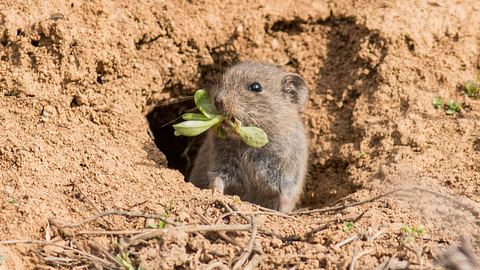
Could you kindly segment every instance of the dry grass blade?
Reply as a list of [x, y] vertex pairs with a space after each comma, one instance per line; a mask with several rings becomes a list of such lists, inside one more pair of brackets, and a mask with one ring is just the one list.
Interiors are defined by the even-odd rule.
[[254, 215], [264, 215], [279, 216], [284, 218], [291, 219], [296, 221], [300, 221], [298, 219], [292, 216], [290, 216], [286, 214], [278, 212], [272, 212], [254, 211], [250, 212], [244, 211], [233, 211], [224, 214], [218, 218], [217, 219], [215, 222], [215, 224], [219, 224], [221, 220], [229, 216], [234, 215], [236, 214], [241, 216]]
[[397, 192], [408, 190], [409, 189], [396, 189], [391, 191], [390, 191], [376, 196], [365, 200], [348, 204], [345, 204], [332, 207], [328, 207], [324, 208], [307, 210], [302, 210], [296, 211], [291, 213], [291, 215], [299, 215], [304, 214], [319, 213], [342, 210], [347, 208], [356, 206], [372, 202], [381, 198]]
[[130, 217], [136, 217], [151, 218], [160, 220], [167, 223], [175, 226], [179, 226], [180, 224], [165, 219], [163, 215], [157, 214], [152, 214], [137, 212], [120, 211], [114, 210], [100, 212], [84, 220], [77, 223], [67, 224], [62, 224], [58, 223], [55, 219], [49, 217], [49, 222], [53, 225], [59, 228], [72, 228], [79, 227], [88, 223], [92, 222], [101, 217], [112, 215], [118, 215]]
[[[216, 232], [217, 235], [227, 242], [241, 247], [241, 245], [234, 239], [228, 236], [225, 232], [221, 231]], [[202, 221], [208, 225], [212, 225], [212, 224], [199, 210], [195, 208], [195, 211]]]
[[134, 235], [142, 233], [148, 231], [148, 229], [144, 230], [129, 230], [109, 231], [92, 231], [88, 230], [80, 231], [77, 233], [75, 234], [80, 235]]
[[260, 254], [254, 254], [250, 261], [247, 264], [244, 268], [244, 270], [252, 270], [257, 269], [257, 267], [261, 262], [262, 258]]
[[211, 263], [204, 269], [209, 270], [219, 269], [224, 270], [230, 270], [230, 268], [225, 265], [221, 262], [214, 262], [212, 263]]
[[99, 251], [100, 252], [111, 261], [116, 264], [120, 267], [124, 266], [116, 260], [114, 256], [98, 243], [94, 241], [92, 242], [90, 242], [89, 245], [93, 248]]
[[357, 234], [358, 235], [354, 235], [348, 238], [343, 240], [335, 245], [336, 248], [340, 248], [341, 247], [358, 239], [359, 239], [359, 235]]
[[360, 258], [371, 252], [370, 250], [366, 250], [358, 253], [356, 249], [353, 254], [351, 262], [348, 269], [350, 270], [354, 270], [355, 269], [356, 261]]
[[213, 231], [247, 231], [251, 230], [251, 225], [236, 224], [234, 225], [188, 225], [168, 228], [158, 229], [151, 229], [139, 234], [132, 236], [128, 241], [130, 245], [134, 245], [138, 242], [151, 239], [169, 233], [176, 231], [182, 231], [188, 233], [200, 232]]
[[0, 241], [0, 245], [21, 244], [32, 244], [45, 245], [49, 245], [61, 248], [67, 250], [71, 251], [79, 255], [89, 259], [89, 260], [97, 262], [109, 267], [115, 267], [115, 265], [110, 262], [106, 260], [86, 252], [67, 246], [59, 245], [57, 244], [44, 241], [34, 240], [7, 240], [5, 241]]
[[474, 216], [480, 217], [480, 210], [461, 201], [452, 197], [433, 190], [428, 189], [419, 187], [414, 187], [410, 188], [403, 188], [395, 189], [368, 199], [357, 202], [329, 207], [307, 210], [299, 210], [291, 213], [291, 215], [296, 215], [316, 213], [320, 213], [333, 211], [337, 211], [352, 207], [369, 203], [392, 194], [400, 192], [413, 191], [418, 191], [432, 194], [440, 197], [450, 201], [470, 211], [476, 215]]
[[254, 246], [257, 232], [257, 228], [256, 219], [257, 218], [253, 217], [251, 219], [251, 225], [252, 229], [251, 233], [251, 237], [249, 241], [246, 246], [244, 251], [239, 258], [232, 268], [232, 270], [237, 270], [241, 268], [243, 266], [250, 256], [252, 252], [252, 250]]

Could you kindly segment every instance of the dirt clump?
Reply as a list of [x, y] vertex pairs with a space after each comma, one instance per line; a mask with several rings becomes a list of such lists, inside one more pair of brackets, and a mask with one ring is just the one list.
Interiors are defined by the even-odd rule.
[[[413, 268], [434, 269], [444, 250], [457, 245], [461, 234], [471, 234], [473, 250], [478, 254], [480, 243], [480, 145], [480, 100], [465, 95], [463, 85], [480, 74], [480, 17], [476, 1], [328, 1], [324, 3], [266, 1], [136, 1], [19, 1], [3, 0], [0, 7], [0, 269], [71, 269], [75, 267], [95, 267], [159, 269], [202, 269], [215, 264], [231, 267], [246, 255], [245, 264], [264, 269], [346, 269], [353, 263], [360, 269], [372, 269], [393, 262]], [[183, 180], [198, 142], [172, 136], [168, 123], [192, 107], [190, 96], [199, 88], [212, 85], [227, 66], [243, 59], [278, 64], [285, 70], [300, 73], [310, 87], [310, 97], [303, 115], [310, 138], [310, 166], [301, 208], [318, 208], [363, 201], [396, 188], [404, 190], [361, 204], [335, 210], [286, 216], [266, 211], [237, 199], [198, 189]], [[169, 229], [139, 243], [128, 242], [144, 232], [148, 214], [156, 215], [152, 227]], [[435, 97], [460, 102], [461, 109], [451, 115], [431, 104]], [[109, 210], [124, 211], [119, 215], [107, 215], [73, 228], [61, 227]], [[217, 222], [229, 231], [195, 230], [187, 226], [206, 226]], [[253, 215], [256, 229], [236, 230], [237, 226], [252, 224]], [[13, 244], [9, 240], [33, 240], [41, 242]], [[238, 208], [245, 218], [228, 212]]]

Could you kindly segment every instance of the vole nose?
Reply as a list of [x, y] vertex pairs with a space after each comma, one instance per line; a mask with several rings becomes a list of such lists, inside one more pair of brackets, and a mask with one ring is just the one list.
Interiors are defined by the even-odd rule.
[[222, 99], [221, 100], [218, 96], [214, 98], [214, 102], [215, 106], [219, 112], [220, 111], [223, 112], [224, 110], [224, 103]]

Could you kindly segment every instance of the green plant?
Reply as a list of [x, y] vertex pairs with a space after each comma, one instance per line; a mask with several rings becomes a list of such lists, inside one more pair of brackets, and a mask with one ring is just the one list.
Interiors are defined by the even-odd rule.
[[442, 108], [444, 106], [444, 102], [441, 97], [438, 97], [438, 96], [433, 99], [433, 104], [436, 109]]
[[460, 112], [461, 108], [461, 104], [459, 102], [452, 100], [446, 105], [445, 111], [447, 115], [454, 115], [459, 112]]
[[407, 242], [411, 242], [413, 241], [415, 237], [419, 237], [424, 235], [425, 234], [425, 230], [423, 226], [417, 227], [413, 226], [409, 226], [405, 224], [403, 224], [401, 228], [402, 232], [406, 235], [405, 239]]
[[187, 113], [181, 116], [186, 121], [173, 125], [176, 136], [196, 136], [204, 132], [213, 127], [217, 130], [217, 135], [221, 138], [226, 138], [226, 133], [222, 126], [223, 121], [230, 126], [235, 132], [239, 134], [244, 143], [252, 147], [262, 147], [268, 143], [268, 138], [265, 132], [261, 128], [250, 126], [242, 126], [242, 123], [237, 119], [230, 119], [223, 115], [215, 114], [208, 93], [204, 90], [200, 89], [195, 92], [194, 98], [195, 104], [202, 114], [196, 113]]
[[348, 221], [343, 224], [343, 226], [342, 231], [346, 233], [347, 233], [354, 229], [355, 227], [355, 226], [354, 222], [350, 221]]
[[18, 204], [18, 200], [17, 199], [13, 197], [13, 198], [8, 199], [7, 202], [10, 204], [14, 205]]
[[115, 258], [117, 262], [124, 266], [127, 270], [135, 270], [134, 266], [133, 266], [131, 261], [129, 257], [129, 253], [126, 251], [121, 254], [117, 254], [116, 258]]
[[362, 151], [361, 151], [357, 153], [357, 157], [360, 159], [362, 159], [366, 158], [366, 153]]
[[464, 86], [464, 90], [468, 97], [473, 98], [479, 97], [480, 95], [480, 83], [476, 82], [478, 81], [468, 80], [470, 81], [465, 82]]
[[433, 106], [437, 109], [443, 108], [443, 109], [447, 115], [455, 115], [461, 111], [461, 105], [459, 102], [452, 100], [447, 103], [445, 103], [443, 99], [440, 97], [435, 97], [432, 102]]
[[0, 255], [0, 266], [5, 260], [5, 256], [4, 255]]
[[[167, 223], [166, 221], [161, 220], [156, 223], [152, 223], [150, 225], [149, 223], [147, 227], [151, 229], [155, 229], [164, 228], [166, 227]], [[168, 217], [168, 214], [164, 214], [163, 217], [165, 219], [169, 218]]]
[[[169, 201], [163, 205], [164, 210], [164, 214], [162, 214], [162, 217], [166, 220], [168, 219], [169, 215], [173, 208], [173, 205], [171, 201]], [[152, 223], [147, 225], [147, 228], [154, 229], [165, 228], [168, 223], [166, 221], [162, 220], [161, 220], [156, 223]]]

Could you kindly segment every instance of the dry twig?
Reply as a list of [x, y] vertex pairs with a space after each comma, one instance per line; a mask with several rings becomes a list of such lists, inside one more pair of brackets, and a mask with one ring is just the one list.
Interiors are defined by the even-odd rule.
[[101, 263], [109, 267], [114, 267], [115, 265], [108, 261], [96, 256], [80, 250], [67, 246], [65, 246], [49, 242], [36, 240], [7, 240], [5, 241], [0, 241], [0, 245], [21, 244], [32, 244], [45, 245], [49, 245], [57, 247], [71, 251], [85, 258], [91, 259], [89, 260]]
[[165, 219], [163, 215], [156, 214], [152, 214], [137, 212], [120, 211], [114, 210], [110, 210], [108, 211], [100, 212], [84, 220], [77, 223], [67, 224], [61, 224], [57, 222], [53, 218], [49, 218], [49, 222], [53, 225], [59, 228], [72, 228], [79, 227], [85, 224], [92, 222], [101, 217], [112, 215], [118, 215], [130, 217], [137, 217], [150, 218], [157, 219], [170, 224], [174, 226], [179, 226], [180, 224]]
[[252, 216], [251, 221], [251, 225], [252, 229], [251, 232], [251, 237], [245, 248], [244, 252], [242, 254], [232, 268], [232, 270], [237, 270], [241, 268], [243, 264], [247, 261], [251, 254], [254, 246], [257, 232], [257, 229], [256, 218]]
[[206, 268], [206, 270], [213, 270], [217, 268], [218, 268], [222, 270], [230, 270], [229, 267], [228, 267], [221, 262], [215, 262], [208, 264]]
[[244, 270], [253, 270], [257, 268], [257, 267], [260, 263], [262, 259], [261, 255], [259, 254], [254, 254], [250, 261], [247, 264], [244, 268]]
[[246, 231], [251, 230], [251, 225], [236, 224], [232, 225], [189, 225], [174, 227], [158, 229], [150, 229], [143, 232], [139, 234], [132, 236], [128, 241], [131, 246], [139, 242], [144, 240], [148, 240], [162, 235], [176, 231], [180, 231], [188, 233], [200, 232], [213, 231]]
[[355, 235], [354, 235], [343, 240], [335, 245], [336, 248], [339, 248], [343, 246], [356, 240], [359, 239], [359, 235], [357, 234]]
[[[216, 232], [217, 235], [227, 242], [241, 247], [241, 245], [234, 239], [228, 236], [225, 232], [221, 231]], [[195, 211], [200, 218], [201, 218], [202, 222], [207, 223], [205, 224], [210, 225], [212, 224], [199, 210], [195, 208]]]
[[349, 266], [349, 270], [354, 270], [355, 268], [356, 261], [360, 258], [371, 252], [371, 250], [366, 250], [361, 252], [357, 252], [357, 250], [355, 250], [352, 257], [351, 262]]
[[229, 212], [222, 215], [215, 221], [215, 224], [217, 224], [223, 219], [229, 216], [237, 214], [241, 216], [254, 215], [267, 215], [278, 216], [297, 221], [299, 221], [298, 219], [292, 216], [279, 212], [272, 212], [254, 211], [250, 212], [244, 211], [231, 211], [233, 212]]
[[330, 207], [320, 208], [321, 209], [301, 210], [290, 213], [293, 215], [307, 214], [316, 213], [320, 213], [334, 211], [342, 210], [347, 208], [356, 206], [372, 202], [381, 198], [397, 192], [403, 191], [408, 189], [394, 189], [394, 190], [384, 193], [368, 199], [357, 202]]

